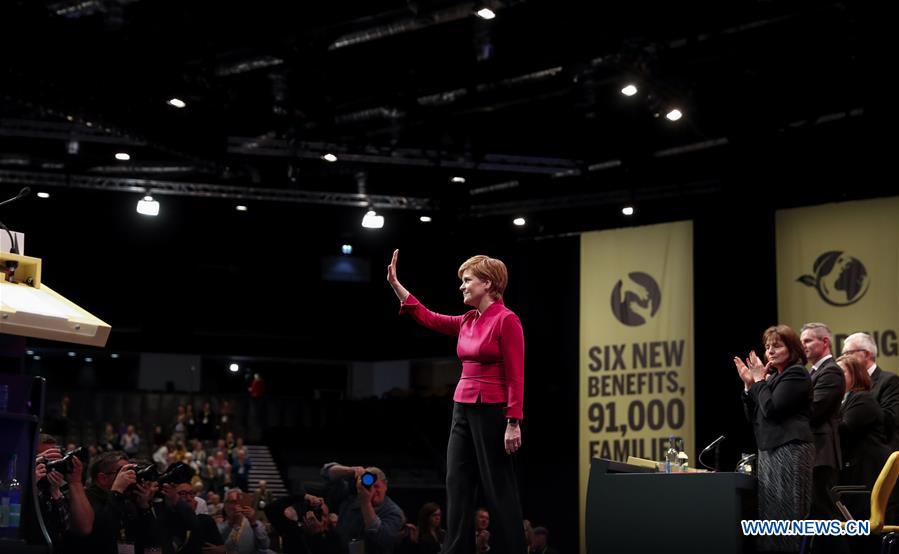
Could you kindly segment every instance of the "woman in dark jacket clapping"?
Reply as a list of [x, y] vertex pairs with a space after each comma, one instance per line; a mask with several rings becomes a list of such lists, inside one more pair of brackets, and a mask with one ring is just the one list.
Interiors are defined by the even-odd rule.
[[[801, 343], [795, 331], [785, 324], [767, 328], [763, 335], [767, 363], [763, 364], [753, 351], [745, 361], [735, 356], [734, 362], [745, 387], [743, 396], [745, 412], [753, 426], [758, 448], [759, 514], [762, 519], [785, 520], [801, 519], [807, 517], [811, 502], [812, 478], [815, 450], [809, 420], [812, 389], [810, 377], [804, 366], [806, 359]], [[760, 537], [760, 549], [766, 551], [790, 552], [799, 550], [799, 537], [789, 536]]]

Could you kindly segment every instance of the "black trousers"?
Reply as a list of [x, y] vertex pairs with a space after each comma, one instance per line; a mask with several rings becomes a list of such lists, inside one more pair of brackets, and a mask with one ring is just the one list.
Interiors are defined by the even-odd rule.
[[506, 423], [503, 404], [455, 403], [447, 452], [447, 532], [444, 544], [444, 554], [470, 554], [475, 551], [475, 534], [474, 523], [479, 491], [483, 494], [490, 517], [490, 550], [498, 554], [522, 554], [526, 552], [522, 516], [512, 455], [506, 454], [504, 446]]

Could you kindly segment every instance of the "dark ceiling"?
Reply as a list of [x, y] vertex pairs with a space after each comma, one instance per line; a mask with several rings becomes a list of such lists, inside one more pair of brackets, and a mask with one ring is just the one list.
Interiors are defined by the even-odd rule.
[[[463, 217], [550, 210], [647, 198], [676, 199], [719, 192], [722, 170], [779, 152], [851, 149], [866, 117], [861, 14], [851, 3], [736, 1], [685, 3], [526, 1], [487, 2], [498, 16], [488, 22], [473, 13], [483, 5], [436, 0], [237, 3], [129, 0], [20, 1], [0, 5], [3, 92], [0, 101], [0, 182], [15, 185], [35, 184], [233, 198], [442, 211]], [[672, 106], [686, 114], [676, 123], [663, 117]], [[618, 91], [629, 82], [640, 90], [629, 98]], [[180, 110], [165, 103], [174, 96], [188, 104]], [[339, 156], [335, 164], [319, 159], [327, 151]], [[127, 163], [113, 159], [120, 150], [132, 154]]]
[[[49, 202], [31, 197], [0, 211], [4, 224], [28, 234], [26, 254], [42, 257], [47, 282], [114, 325], [110, 349], [383, 359], [451, 353], [451, 342], [419, 332], [414, 349], [399, 338], [415, 333], [396, 317], [394, 299], [381, 279], [392, 248], [402, 247], [405, 283], [442, 310], [457, 311], [455, 269], [471, 253], [490, 253], [534, 272], [526, 279], [517, 268], [509, 302], [524, 308], [527, 293], [540, 297], [528, 316], [568, 321], [575, 312], [559, 309], [542, 279], [574, 278], [577, 249], [563, 239], [564, 256], [547, 237], [574, 236], [578, 231], [692, 218], [699, 222], [697, 236], [697, 267], [717, 272], [719, 241], [726, 248], [735, 231], [754, 235], [743, 247], [771, 252], [773, 209], [896, 192], [891, 180], [878, 177], [870, 160], [877, 157], [873, 121], [887, 121], [871, 100], [874, 78], [885, 74], [874, 66], [873, 27], [858, 3], [748, 1], [672, 3], [535, 1], [491, 2], [497, 17], [488, 21], [474, 15], [480, 4], [434, 1], [270, 2], [236, 3], [153, 0], [22, 0], [0, 2], [0, 199], [12, 196], [24, 185], [53, 194]], [[369, 267], [367, 284], [330, 282], [322, 277], [322, 261], [339, 253], [343, 242], [354, 244], [354, 256]], [[158, 219], [135, 215], [134, 202], [146, 191], [165, 198]], [[380, 233], [359, 228], [363, 208], [370, 204], [388, 215]], [[673, 106], [685, 113], [676, 123], [663, 116]], [[620, 214], [625, 202], [638, 206], [633, 218]], [[619, 92], [629, 82], [640, 88], [631, 98]], [[529, 218], [524, 229], [511, 225], [512, 215]], [[166, 104], [174, 96], [187, 102], [182, 110]], [[422, 213], [435, 216], [432, 225], [419, 224]], [[339, 157], [333, 164], [320, 159], [328, 151]], [[130, 161], [116, 161], [115, 152], [128, 152]], [[249, 212], [235, 213], [236, 203], [249, 205]]]

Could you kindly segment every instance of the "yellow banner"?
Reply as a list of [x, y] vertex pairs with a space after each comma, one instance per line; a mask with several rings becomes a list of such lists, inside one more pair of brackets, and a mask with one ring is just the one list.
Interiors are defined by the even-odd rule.
[[683, 438], [690, 465], [695, 464], [693, 385], [693, 266], [692, 221], [586, 233], [581, 236], [580, 327], [580, 478], [581, 542], [584, 546], [584, 520], [588, 473], [591, 461], [596, 456], [625, 462], [629, 455], [661, 461], [671, 435]]
[[899, 197], [829, 204], [820, 206], [778, 211], [776, 215], [776, 241], [778, 312], [780, 321], [798, 330], [806, 322], [824, 322], [834, 334], [837, 349], [842, 349], [842, 339], [855, 332], [868, 332], [874, 339], [879, 349], [877, 363], [886, 370], [897, 371], [897, 330], [899, 326]]

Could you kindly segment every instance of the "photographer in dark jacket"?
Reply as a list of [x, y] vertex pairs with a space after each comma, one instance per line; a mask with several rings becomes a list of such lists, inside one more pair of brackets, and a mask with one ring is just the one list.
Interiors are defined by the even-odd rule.
[[283, 539], [283, 551], [287, 554], [341, 554], [346, 550], [334, 528], [336, 524], [337, 516], [331, 514], [322, 498], [303, 493], [282, 498], [267, 504], [264, 509], [267, 518], [277, 533]]
[[[743, 399], [746, 416], [752, 422], [758, 448], [758, 474], [759, 518], [764, 519], [789, 520], [806, 518], [809, 513], [812, 491], [812, 475], [815, 458], [814, 438], [810, 426], [812, 390], [810, 377], [805, 368], [806, 357], [799, 338], [793, 329], [785, 325], [768, 327], [763, 336], [767, 363], [763, 364], [753, 350], [745, 361], [735, 356], [734, 363], [745, 388]], [[760, 549], [768, 551], [799, 551], [799, 536], [760, 536]]]
[[[400, 507], [387, 496], [388, 483], [384, 472], [378, 468], [349, 467], [334, 463], [327, 463], [322, 469], [321, 474], [329, 486], [328, 504], [338, 512], [337, 530], [345, 542], [363, 540], [366, 554], [392, 553], [405, 523], [405, 516]], [[362, 477], [366, 472], [376, 476], [375, 482], [368, 487], [363, 484]]]
[[[82, 480], [83, 472], [83, 464], [79, 457], [71, 453], [65, 461], [59, 462], [64, 458], [51, 435], [41, 434], [38, 446], [39, 454], [35, 461], [34, 479], [38, 489], [38, 502], [46, 528], [55, 549], [62, 552], [66, 551], [65, 539], [68, 534], [81, 537], [90, 534], [93, 527], [94, 513], [86, 495]], [[32, 525], [29, 521], [29, 542], [37, 544], [43, 542], [43, 537], [31, 536], [37, 531], [36, 521]]]
[[155, 527], [155, 519], [149, 507], [156, 490], [155, 484], [144, 486], [136, 483], [135, 464], [130, 464], [122, 451], [104, 452], [93, 460], [90, 469], [92, 483], [85, 492], [94, 512], [94, 522], [92, 531], [89, 536], [82, 538], [72, 537], [72, 551], [105, 554], [117, 554], [119, 542], [132, 542], [136, 545], [154, 542], [149, 534]]

